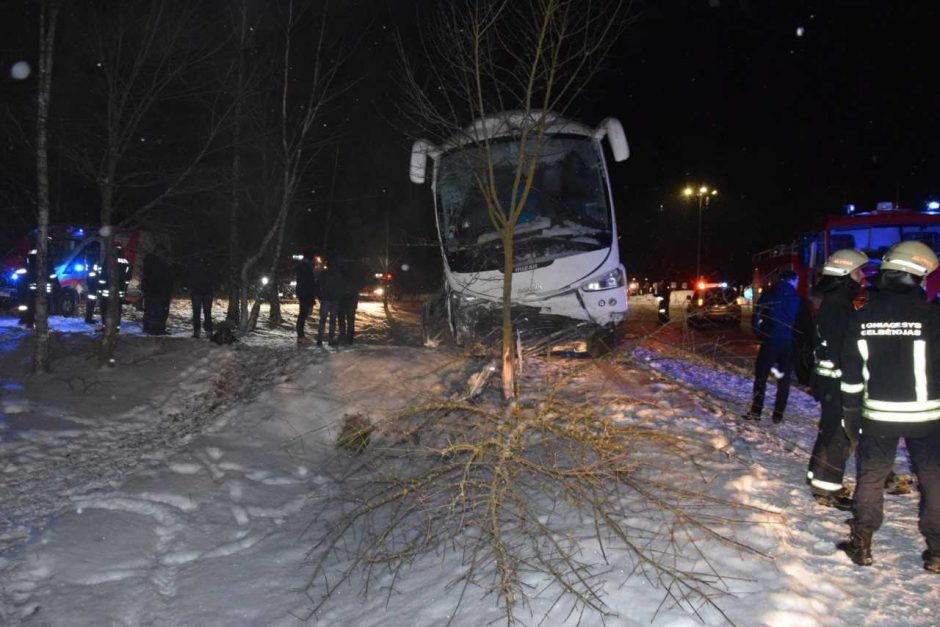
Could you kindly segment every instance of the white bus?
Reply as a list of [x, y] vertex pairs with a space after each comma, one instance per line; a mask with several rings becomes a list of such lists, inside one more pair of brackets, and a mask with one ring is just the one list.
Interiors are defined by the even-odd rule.
[[[624, 319], [627, 309], [626, 273], [619, 257], [616, 219], [601, 140], [607, 138], [614, 160], [623, 161], [630, 155], [621, 123], [610, 117], [594, 129], [549, 113], [529, 114], [509, 112], [475, 121], [465, 132], [438, 147], [423, 139], [413, 143], [410, 174], [413, 183], [425, 183], [428, 157], [433, 161], [432, 185], [438, 234], [444, 265], [443, 311], [457, 344], [497, 327], [503, 295], [503, 245], [494, 227], [478, 183], [486, 168], [492, 166], [498, 195], [508, 207], [521, 148], [521, 129], [542, 125], [545, 132], [530, 193], [514, 230], [513, 316], [519, 327], [545, 329], [576, 328], [586, 333], [612, 327]], [[526, 155], [535, 153], [535, 133], [529, 133]], [[430, 325], [431, 307], [425, 307], [425, 325]]]

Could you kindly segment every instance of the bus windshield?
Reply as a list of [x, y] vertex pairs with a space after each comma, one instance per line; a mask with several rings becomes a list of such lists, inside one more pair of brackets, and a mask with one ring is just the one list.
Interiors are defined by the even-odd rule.
[[923, 242], [940, 255], [940, 224], [908, 224], [906, 225], [885, 225], [833, 228], [830, 233], [830, 250], [834, 251], [845, 248], [855, 248], [864, 252], [872, 259], [880, 259], [892, 245], [900, 241], [914, 240]]
[[[516, 264], [536, 264], [560, 257], [611, 246], [612, 227], [603, 163], [599, 148], [590, 137], [558, 135], [546, 138], [540, 155], [531, 190], [515, 229]], [[443, 244], [453, 270], [460, 272], [501, 268], [502, 263], [501, 241], [493, 226], [480, 184], [486, 181], [487, 162], [483, 146], [462, 146], [447, 153], [440, 159], [437, 177], [437, 207]], [[519, 142], [511, 138], [494, 140], [489, 146], [497, 193], [504, 211], [509, 207], [520, 150]], [[534, 153], [534, 138], [526, 149]]]

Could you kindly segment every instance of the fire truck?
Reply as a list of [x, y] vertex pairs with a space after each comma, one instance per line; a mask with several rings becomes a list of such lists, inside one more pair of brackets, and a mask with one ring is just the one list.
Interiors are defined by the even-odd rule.
[[[853, 206], [849, 204], [845, 215], [829, 217], [823, 229], [802, 234], [793, 242], [776, 246], [758, 253], [753, 257], [754, 277], [754, 293], [773, 284], [783, 270], [795, 270], [800, 278], [798, 292], [819, 305], [811, 290], [820, 277], [823, 264], [829, 255], [837, 249], [854, 248], [864, 252], [872, 259], [868, 270], [875, 273], [883, 255], [897, 241], [912, 240], [921, 241], [940, 254], [940, 212], [934, 203], [926, 211], [899, 208], [894, 202], [879, 203], [871, 212], [856, 212]], [[924, 285], [929, 301], [940, 295], [940, 272], [934, 272], [926, 278]]]
[[[47, 289], [50, 300], [50, 312], [55, 315], [70, 316], [76, 315], [84, 301], [87, 275], [94, 265], [101, 262], [101, 247], [103, 239], [96, 230], [81, 226], [54, 225], [49, 228], [49, 266], [50, 274]], [[0, 307], [22, 310], [26, 308], [27, 290], [36, 286], [28, 286], [27, 259], [35, 250], [36, 234], [34, 230], [23, 237], [17, 246], [3, 259], [0, 277]], [[115, 242], [122, 247], [124, 256], [131, 263], [131, 281], [125, 301], [133, 303], [140, 297], [139, 280], [143, 255], [140, 251], [149, 247], [147, 234], [137, 229], [125, 231], [118, 231], [115, 235]]]

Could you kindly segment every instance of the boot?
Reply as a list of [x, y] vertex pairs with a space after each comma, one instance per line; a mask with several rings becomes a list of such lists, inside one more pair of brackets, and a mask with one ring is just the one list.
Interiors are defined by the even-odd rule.
[[885, 490], [888, 495], [905, 495], [913, 493], [913, 483], [911, 477], [908, 475], [898, 475], [892, 471], [885, 482]]
[[774, 411], [772, 415], [772, 419], [773, 423], [778, 424], [783, 422], [784, 418], [783, 413], [781, 412]]
[[852, 524], [851, 532], [848, 539], [840, 542], [836, 545], [838, 549], [846, 553], [855, 564], [863, 566], [868, 566], [873, 563], [873, 559], [871, 549], [873, 530], [860, 528]]
[[812, 493], [817, 503], [824, 506], [834, 508], [843, 511], [851, 511], [853, 504], [850, 492], [845, 488], [834, 492], [812, 489]]
[[742, 416], [744, 420], [756, 422], [760, 422], [761, 414], [761, 409], [754, 408], [752, 407], [747, 413]]
[[931, 572], [940, 573], [940, 552], [934, 552], [929, 549], [922, 552], [922, 557], [924, 564], [924, 569]]

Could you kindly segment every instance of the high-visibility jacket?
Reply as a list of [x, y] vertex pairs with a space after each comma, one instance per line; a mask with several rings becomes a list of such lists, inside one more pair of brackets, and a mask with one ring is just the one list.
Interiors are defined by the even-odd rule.
[[926, 433], [940, 422], [940, 382], [936, 379], [940, 373], [940, 308], [929, 304], [922, 289], [912, 285], [891, 285], [871, 294], [868, 302], [852, 315], [846, 331], [841, 359], [843, 404], [845, 412], [861, 412], [863, 432], [888, 435], [917, 437]]
[[844, 337], [846, 329], [855, 307], [853, 301], [859, 290], [859, 284], [846, 277], [825, 277], [816, 288], [824, 294], [815, 320], [816, 337], [814, 353], [815, 361], [815, 372], [818, 377], [840, 380], [842, 373], [840, 364]]

